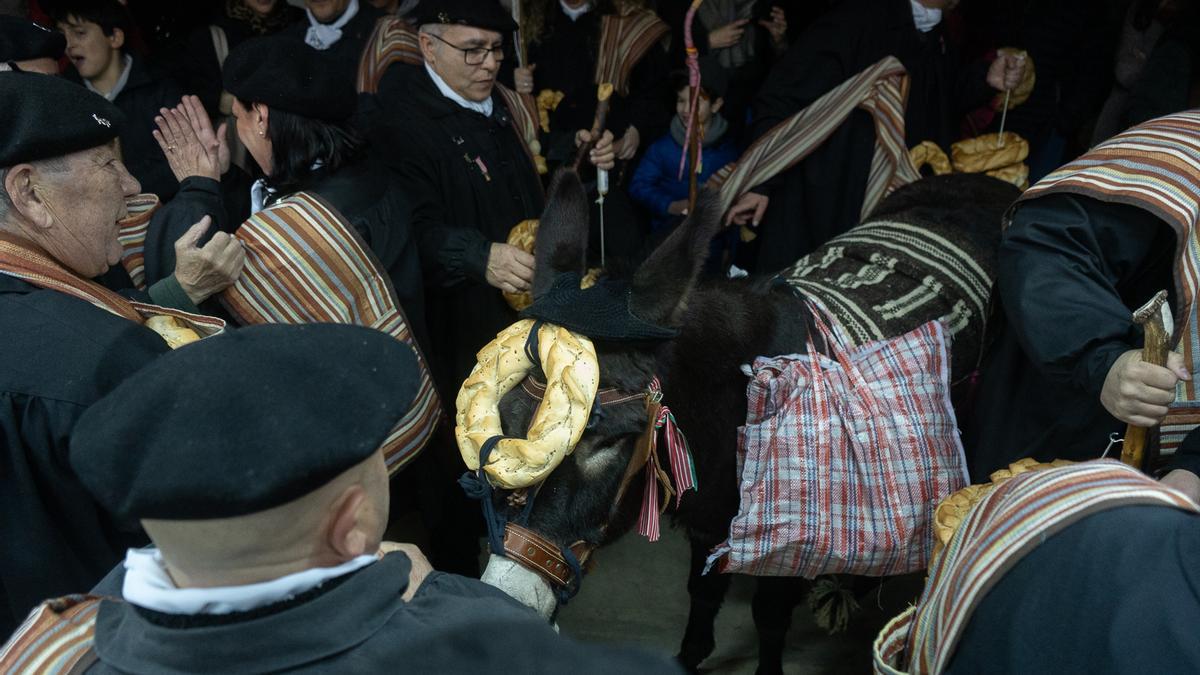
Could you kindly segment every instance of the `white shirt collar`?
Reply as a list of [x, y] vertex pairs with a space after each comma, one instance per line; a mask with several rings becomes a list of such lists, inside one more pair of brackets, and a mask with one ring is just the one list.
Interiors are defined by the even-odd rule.
[[305, 40], [306, 44], [318, 50], [327, 50], [342, 38], [342, 29], [359, 11], [359, 0], [351, 0], [342, 15], [333, 24], [323, 24], [318, 22], [310, 10], [305, 10], [310, 24]]
[[925, 6], [916, 0], [910, 0], [912, 7], [913, 16], [916, 27], [920, 32], [925, 33], [929, 32], [935, 28], [942, 20], [942, 10], [929, 8]]
[[361, 569], [377, 561], [377, 556], [371, 555], [360, 556], [336, 567], [310, 569], [270, 581], [240, 586], [178, 589], [167, 572], [160, 553], [156, 548], [128, 550], [124, 565], [126, 571], [122, 592], [124, 599], [134, 605], [162, 613], [190, 615], [243, 612], [285, 601], [319, 586], [327, 581]]
[[591, 10], [591, 1], [587, 2], [579, 8], [572, 8], [568, 6], [564, 0], [559, 0], [560, 6], [565, 14], [570, 18], [572, 22], [576, 21], [582, 16]]
[[491, 117], [493, 110], [493, 102], [491, 97], [482, 102], [477, 102], [471, 101], [463, 97], [456, 92], [425, 62], [424, 66], [436, 86], [443, 95], [462, 107], [482, 114], [487, 117]]
[[101, 95], [111, 102], [120, 94], [127, 85], [132, 66], [132, 57], [127, 54], [122, 56], [124, 66], [122, 73], [111, 91], [107, 93], [103, 93], [96, 89], [89, 80], [83, 80], [84, 85], [93, 92]]

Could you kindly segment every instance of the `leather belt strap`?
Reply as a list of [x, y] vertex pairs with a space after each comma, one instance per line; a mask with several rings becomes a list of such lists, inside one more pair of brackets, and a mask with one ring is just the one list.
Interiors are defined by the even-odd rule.
[[[570, 586], [574, 578], [572, 569], [556, 546], [535, 532], [511, 522], [505, 526], [504, 545], [504, 555], [542, 576], [555, 588], [564, 588]], [[569, 547], [581, 566], [586, 563], [593, 549], [588, 543], [579, 541]]]

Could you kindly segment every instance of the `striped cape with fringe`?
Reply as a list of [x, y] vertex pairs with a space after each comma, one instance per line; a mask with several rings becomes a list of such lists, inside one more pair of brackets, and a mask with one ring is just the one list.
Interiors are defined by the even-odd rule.
[[420, 367], [420, 383], [414, 403], [382, 445], [389, 472], [396, 473], [412, 460], [431, 438], [441, 418], [441, 406], [425, 358], [415, 340], [389, 280], [376, 259], [357, 234], [329, 204], [314, 194], [301, 192], [286, 197], [248, 219], [234, 234], [245, 246], [247, 261], [238, 281], [219, 296], [224, 307], [243, 325], [267, 324], [338, 323], [360, 325], [386, 332], [415, 349]]
[[1152, 505], [1197, 512], [1197, 506], [1178, 492], [1165, 487], [1136, 470], [1112, 460], [1101, 460], [1022, 474], [1004, 482], [971, 509], [939, 558], [933, 562], [919, 603], [886, 625], [874, 644], [874, 671], [880, 675], [933, 674], [944, 671], [976, 607], [1003, 575], [1044, 540], [1089, 515], [1123, 506]]
[[635, 9], [620, 14], [606, 15], [601, 18], [600, 47], [594, 77], [595, 84], [611, 83], [618, 94], [624, 96], [629, 94], [630, 78], [633, 70], [650, 49], [664, 40], [671, 32], [669, 26], [650, 10]]
[[[1173, 229], [1176, 235], [1175, 281], [1176, 296], [1174, 341], [1194, 374], [1200, 374], [1200, 318], [1197, 313], [1196, 300], [1200, 279], [1200, 243], [1197, 239], [1197, 224], [1200, 219], [1200, 109], [1158, 118], [1133, 128], [1106, 141], [1078, 159], [1053, 172], [1025, 193], [1017, 204], [1049, 194], [1066, 193], [1084, 196], [1104, 202], [1130, 205], [1154, 214]], [[1200, 425], [1200, 393], [1194, 379], [1181, 384], [1176, 401], [1161, 427], [1160, 451], [1164, 456], [1174, 453], [1188, 432]]]
[[832, 90], [805, 109], [781, 123], [750, 146], [738, 161], [723, 168], [711, 177], [705, 187], [719, 190], [721, 211], [726, 212], [741, 195], [796, 165], [827, 140], [855, 110], [862, 109], [871, 114], [875, 121], [876, 147], [871, 166], [862, 211], [864, 218], [889, 192], [920, 178], [905, 146], [905, 111], [910, 77], [896, 57], [888, 56]]

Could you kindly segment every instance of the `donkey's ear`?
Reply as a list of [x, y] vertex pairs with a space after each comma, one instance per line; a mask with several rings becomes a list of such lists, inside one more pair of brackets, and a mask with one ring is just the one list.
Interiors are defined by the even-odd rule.
[[719, 194], [706, 190], [700, 195], [694, 212], [661, 244], [639, 268], [632, 279], [631, 308], [636, 315], [644, 320], [660, 325], [670, 327], [677, 325], [704, 263], [709, 254], [711, 241], [720, 228], [721, 216]]
[[583, 273], [586, 265], [586, 252], [590, 212], [586, 194], [578, 174], [572, 170], [564, 169], [557, 172], [549, 190], [549, 196], [539, 224], [535, 247], [535, 277], [532, 296], [538, 297], [551, 287], [556, 276], [565, 272]]

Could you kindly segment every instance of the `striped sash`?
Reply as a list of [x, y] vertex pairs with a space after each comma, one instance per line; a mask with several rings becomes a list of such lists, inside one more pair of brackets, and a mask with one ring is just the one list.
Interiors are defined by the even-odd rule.
[[[1131, 205], [1151, 212], [1173, 228], [1176, 234], [1176, 278], [1175, 340], [1180, 346], [1193, 374], [1200, 373], [1200, 324], [1196, 304], [1197, 289], [1200, 284], [1200, 243], [1197, 239], [1197, 222], [1200, 217], [1200, 109], [1156, 119], [1129, 130], [1098, 146], [1084, 156], [1052, 173], [1024, 194], [1018, 203], [1049, 194], [1066, 193], [1081, 195], [1104, 202]], [[1182, 383], [1178, 397], [1161, 428], [1161, 453], [1172, 454], [1189, 431], [1200, 425], [1200, 393], [1194, 380]]]
[[530, 160], [537, 166], [536, 159], [542, 149], [539, 140], [539, 114], [536, 101], [530, 94], [521, 94], [497, 82], [496, 89], [500, 95], [509, 111], [512, 118], [512, 126]]
[[234, 235], [246, 246], [247, 262], [237, 283], [221, 295], [222, 304], [243, 324], [345, 323], [370, 327], [390, 334], [414, 348], [420, 365], [420, 386], [412, 407], [382, 445], [390, 472], [398, 472], [425, 446], [440, 420], [441, 407], [425, 361], [389, 281], [372, 254], [340, 215], [319, 197], [303, 192], [289, 196], [248, 219]]
[[144, 303], [134, 302], [92, 281], [79, 277], [45, 254], [32, 250], [0, 233], [0, 274], [21, 279], [36, 287], [59, 292], [74, 297], [117, 316], [142, 325], [151, 317], [165, 315], [181, 320], [204, 338], [223, 332], [226, 326], [222, 319], [194, 314]]
[[404, 18], [389, 16], [380, 19], [369, 37], [360, 62], [357, 78], [357, 92], [362, 93], [376, 94], [382, 76], [393, 63], [402, 63], [416, 65], [422, 64], [423, 60], [416, 31]]
[[618, 94], [624, 96], [629, 94], [629, 81], [632, 71], [649, 50], [670, 34], [670, 28], [651, 11], [643, 9], [637, 9], [618, 15], [606, 15], [601, 18], [601, 29], [600, 46], [594, 78], [595, 84], [611, 83]]
[[0, 651], [0, 673], [30, 675], [66, 675], [82, 672], [94, 661], [95, 621], [102, 598], [86, 595], [72, 595], [44, 602], [34, 609]]
[[[1004, 574], [1048, 537], [1091, 514], [1123, 506], [1150, 505], [1200, 512], [1193, 502], [1131, 468], [1109, 459], [1021, 474], [1004, 483], [973, 507], [939, 559], [934, 562], [918, 605], [889, 624], [876, 642], [876, 673], [938, 673], [944, 671], [977, 605]], [[902, 645], [906, 645], [907, 661], [905, 665]]]
[[905, 110], [908, 87], [908, 76], [902, 64], [894, 57], [888, 56], [831, 91], [797, 114], [781, 123], [754, 143], [737, 162], [718, 171], [708, 182], [708, 186], [719, 190], [722, 214], [744, 193], [794, 166], [822, 144], [841, 126], [855, 109], [864, 109], [874, 117], [876, 132], [876, 150], [872, 161], [862, 213], [865, 218], [890, 191], [920, 179], [905, 145]]

